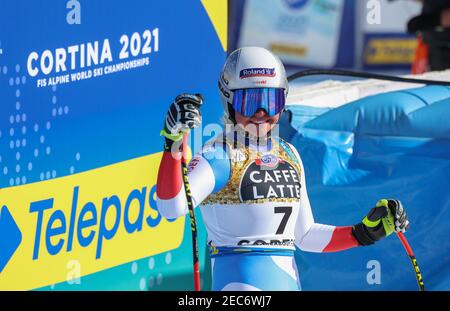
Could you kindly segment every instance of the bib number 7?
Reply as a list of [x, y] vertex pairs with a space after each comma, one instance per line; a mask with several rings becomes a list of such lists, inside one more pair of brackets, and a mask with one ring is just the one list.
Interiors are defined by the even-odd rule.
[[286, 227], [286, 225], [292, 212], [292, 206], [275, 206], [274, 209], [275, 214], [284, 214], [276, 232], [277, 235], [283, 234]]

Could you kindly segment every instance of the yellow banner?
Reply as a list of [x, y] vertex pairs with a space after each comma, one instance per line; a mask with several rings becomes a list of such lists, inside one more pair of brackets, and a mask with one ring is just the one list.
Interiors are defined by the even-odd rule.
[[69, 269], [77, 262], [81, 276], [86, 275], [138, 259], [168, 251], [179, 247], [183, 239], [184, 227], [184, 217], [171, 222], [161, 217], [155, 205], [156, 191], [156, 169], [159, 165], [162, 153], [158, 153], [65, 177], [21, 186], [0, 189], [0, 290], [28, 290], [73, 279], [73, 274]]
[[223, 50], [227, 52], [227, 44], [228, 36], [227, 38], [228, 30], [228, 0], [201, 0], [201, 4], [202, 3], [215, 29], [221, 43]]
[[380, 38], [368, 40], [365, 51], [365, 60], [366, 64], [371, 65], [407, 64], [411, 64], [414, 58], [417, 43], [414, 38], [396, 38], [394, 39]]

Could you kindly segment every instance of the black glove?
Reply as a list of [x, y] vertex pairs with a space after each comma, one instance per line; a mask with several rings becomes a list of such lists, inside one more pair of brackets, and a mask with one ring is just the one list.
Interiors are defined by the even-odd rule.
[[181, 94], [176, 97], [174, 102], [171, 105], [166, 115], [164, 126], [160, 134], [166, 138], [165, 149], [170, 148], [173, 142], [180, 141], [185, 133], [191, 129], [198, 126], [201, 122], [201, 116], [200, 107], [203, 102], [203, 96], [200, 94]]
[[372, 208], [362, 222], [354, 226], [353, 227], [353, 234], [361, 245], [370, 245], [384, 237], [388, 236], [395, 231], [396, 232], [405, 232], [409, 227], [409, 223], [406, 212], [399, 200], [391, 199], [383, 199], [377, 202], [376, 207]]

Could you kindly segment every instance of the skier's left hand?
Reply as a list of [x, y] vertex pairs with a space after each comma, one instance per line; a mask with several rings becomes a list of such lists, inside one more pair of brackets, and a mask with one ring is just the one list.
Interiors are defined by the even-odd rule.
[[406, 232], [409, 226], [409, 223], [406, 212], [400, 201], [393, 199], [383, 199], [378, 201], [375, 207], [370, 210], [366, 217], [361, 221], [363, 222], [353, 226], [353, 234], [360, 243], [362, 245], [370, 245], [384, 237], [388, 236], [394, 232]]

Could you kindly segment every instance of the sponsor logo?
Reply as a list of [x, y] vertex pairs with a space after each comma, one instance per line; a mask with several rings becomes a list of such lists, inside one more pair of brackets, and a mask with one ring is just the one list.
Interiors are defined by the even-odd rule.
[[184, 217], [173, 221], [168, 221], [161, 216], [156, 205], [156, 174], [147, 174], [160, 163], [161, 153], [147, 156], [68, 176], [51, 180], [2, 189], [0, 200], [0, 262], [0, 290], [27, 290], [66, 281], [67, 277], [67, 264], [76, 258], [82, 268], [82, 275], [90, 274], [138, 259], [154, 255], [177, 248], [183, 239], [184, 225]]
[[368, 38], [366, 43], [364, 57], [365, 65], [371, 66], [372, 65], [409, 65], [413, 62], [417, 43], [414, 37], [395, 37], [383, 37]]
[[[259, 164], [254, 161], [247, 167], [241, 179], [239, 187], [239, 194], [241, 202], [258, 200], [260, 199], [289, 198], [300, 199], [300, 179], [298, 173], [292, 165], [285, 161], [280, 161], [276, 156], [268, 156], [263, 159], [258, 160]], [[266, 163], [262, 164], [264, 160]]]
[[260, 159], [256, 159], [255, 161], [256, 165], [263, 166], [271, 168], [273, 168], [277, 167], [279, 162], [283, 163], [285, 161], [272, 154], [265, 154], [267, 155], [263, 155]]
[[264, 80], [260, 81], [255, 81], [252, 83], [257, 84], [267, 84], [267, 80]]
[[275, 240], [257, 240], [253, 241], [247, 240], [242, 240], [238, 242], [238, 245], [245, 245], [264, 246], [293, 246], [294, 244], [294, 240], [292, 239], [285, 239], [279, 240], [273, 239]]
[[275, 68], [247, 68], [249, 69], [244, 69], [240, 71], [240, 79], [243, 79], [253, 77], [275, 77], [276, 75]]

